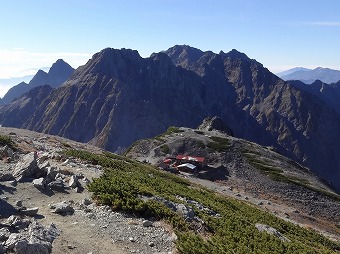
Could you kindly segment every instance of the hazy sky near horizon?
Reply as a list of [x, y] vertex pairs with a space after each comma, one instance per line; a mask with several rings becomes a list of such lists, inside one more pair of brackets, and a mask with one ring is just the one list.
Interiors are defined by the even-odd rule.
[[[274, 73], [299, 66], [308, 68], [325, 67], [340, 69], [340, 0], [285, 0], [211, 0], [207, 1], [195, 0], [79, 0], [10, 0], [12, 1], [0, 0], [0, 79], [27, 74], [38, 68], [51, 66], [57, 59], [62, 58], [75, 68], [87, 62], [93, 54], [107, 47], [118, 48], [130, 48], [138, 50], [141, 56], [148, 57], [151, 53], [165, 50], [177, 44], [186, 44], [205, 51], [210, 50], [217, 53], [221, 50], [227, 52], [234, 48], [257, 60]], [[0, 86], [0, 97], [8, 87]]]

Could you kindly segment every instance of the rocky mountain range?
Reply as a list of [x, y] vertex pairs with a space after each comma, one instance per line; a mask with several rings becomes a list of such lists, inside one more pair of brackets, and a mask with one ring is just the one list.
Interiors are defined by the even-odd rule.
[[[62, 86], [53, 90], [44, 89], [40, 100], [33, 94], [20, 99], [23, 103], [15, 102], [0, 108], [0, 121], [3, 126], [14, 126], [67, 137], [82, 142], [89, 142], [112, 151], [127, 147], [138, 139], [152, 137], [164, 131], [171, 125], [178, 126], [196, 127], [205, 117], [219, 116], [229, 127], [235, 136], [261, 144], [274, 146], [279, 152], [310, 167], [314, 172], [328, 181], [334, 189], [340, 190], [340, 145], [337, 141], [340, 136], [340, 117], [329, 104], [314, 94], [284, 81], [273, 74], [261, 64], [236, 50], [225, 53], [204, 52], [186, 45], [181, 46], [177, 45], [163, 52], [153, 54], [148, 58], [141, 58], [137, 51], [126, 49], [119, 50], [108, 48], [94, 55], [85, 65], [78, 68]], [[27, 106], [31, 108], [35, 105], [32, 114], [25, 114]], [[14, 113], [22, 116], [16, 124]], [[11, 106], [13, 114], [6, 113]]]
[[319, 68], [312, 69], [300, 68], [296, 68], [280, 73], [276, 74], [284, 80], [299, 80], [307, 84], [310, 84], [317, 80], [321, 80], [322, 82], [329, 83], [335, 83], [339, 81], [340, 79], [340, 71], [327, 68], [317, 67]]
[[13, 87], [6, 93], [2, 99], [2, 104], [8, 104], [14, 100], [14, 99], [19, 97], [34, 88], [39, 86], [48, 85], [54, 88], [58, 87], [68, 79], [74, 70], [70, 65], [61, 59], [59, 59], [51, 67], [48, 72], [42, 70], [38, 70], [38, 71], [29, 82], [28, 85], [25, 81], [18, 84]]

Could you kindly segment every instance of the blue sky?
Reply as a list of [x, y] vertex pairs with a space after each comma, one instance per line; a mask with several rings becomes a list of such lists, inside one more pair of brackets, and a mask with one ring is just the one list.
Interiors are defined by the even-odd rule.
[[205, 50], [221, 51], [227, 52], [234, 48], [257, 60], [272, 71], [276, 72], [299, 66], [313, 68], [320, 66], [340, 69], [340, 0], [285, 0], [212, 0], [206, 1], [192, 0], [49, 0], [0, 0], [0, 78], [25, 74], [28, 69], [49, 66], [58, 59], [62, 58], [74, 67], [84, 64], [95, 53], [106, 47], [136, 49], [143, 57], [147, 57], [153, 52], [164, 50], [176, 44], [185, 44]]

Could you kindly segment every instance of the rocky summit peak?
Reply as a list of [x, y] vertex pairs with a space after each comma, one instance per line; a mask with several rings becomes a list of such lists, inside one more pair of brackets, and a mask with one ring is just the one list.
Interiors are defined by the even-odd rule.
[[68, 75], [69, 76], [74, 70], [71, 66], [62, 59], [58, 59], [52, 66], [49, 71], [48, 74], [51, 75], [60, 75], [61, 73], [61, 71], [64, 75]]
[[187, 59], [188, 62], [192, 62], [196, 61], [204, 55], [204, 52], [196, 48], [188, 46], [189, 45], [174, 45], [176, 46], [170, 48], [163, 53], [165, 53], [174, 61], [174, 59], [178, 59], [177, 63], [176, 61], [174, 62], [175, 64], [176, 65], [180, 62], [185, 59]]
[[29, 83], [29, 85], [31, 85], [33, 87], [41, 85], [45, 85], [47, 80], [48, 74], [44, 71], [42, 70], [38, 70], [38, 71]]
[[213, 130], [221, 132], [232, 136], [233, 134], [231, 130], [226, 124], [220, 117], [215, 116], [213, 117], [209, 117], [204, 119], [201, 125], [199, 126], [198, 127], [199, 130], [208, 131], [213, 131]]
[[105, 58], [107, 57], [112, 58], [120, 56], [121, 57], [136, 58], [136, 57], [139, 58], [140, 56], [137, 50], [128, 49], [124, 48], [120, 49], [110, 48], [106, 48], [94, 55], [94, 57]]
[[250, 60], [250, 58], [245, 54], [235, 49], [232, 49], [230, 52], [226, 53], [220, 52], [220, 54], [221, 54], [228, 57], [238, 59], [246, 60]]
[[120, 49], [106, 48], [101, 51], [93, 55], [93, 56], [84, 67], [82, 71], [82, 75], [88, 73], [99, 73], [103, 75], [109, 75], [107, 76], [117, 75], [121, 72], [125, 72], [127, 70], [127, 66], [134, 63], [138, 62], [142, 59], [139, 54], [137, 50], [127, 49], [124, 48]]

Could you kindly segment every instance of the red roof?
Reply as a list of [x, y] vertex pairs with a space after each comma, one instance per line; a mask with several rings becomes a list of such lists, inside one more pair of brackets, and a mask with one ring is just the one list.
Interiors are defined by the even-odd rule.
[[200, 157], [185, 155], [179, 155], [175, 158], [178, 160], [181, 160], [194, 161], [202, 163], [206, 160], [205, 159], [204, 157]]
[[171, 159], [165, 159], [163, 162], [167, 164], [170, 164], [172, 162]]

